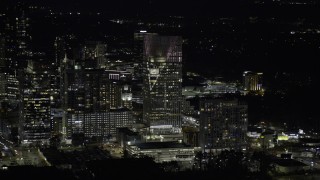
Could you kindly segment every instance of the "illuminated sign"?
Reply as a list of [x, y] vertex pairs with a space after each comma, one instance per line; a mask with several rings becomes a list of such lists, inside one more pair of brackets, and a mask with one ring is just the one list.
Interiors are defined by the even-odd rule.
[[132, 100], [132, 93], [124, 93], [121, 95], [121, 99], [125, 101], [129, 101]]
[[150, 69], [150, 74], [159, 74], [159, 69]]
[[287, 141], [289, 139], [288, 136], [284, 135], [279, 135], [278, 138], [279, 141]]

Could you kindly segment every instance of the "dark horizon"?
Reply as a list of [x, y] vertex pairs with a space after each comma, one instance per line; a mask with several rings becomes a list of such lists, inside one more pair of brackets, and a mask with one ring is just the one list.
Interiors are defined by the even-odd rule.
[[201, 0], [197, 1], [169, 0], [114, 0], [0, 0], [0, 176], [13, 177], [17, 172], [29, 176], [38, 171], [37, 177], [56, 176], [80, 179], [104, 179], [108, 177], [148, 179], [179, 178], [183, 179], [206, 178], [270, 179], [286, 175], [308, 175], [315, 177], [320, 176], [320, 122], [317, 115], [319, 95], [320, 59], [320, 1], [312, 0]]

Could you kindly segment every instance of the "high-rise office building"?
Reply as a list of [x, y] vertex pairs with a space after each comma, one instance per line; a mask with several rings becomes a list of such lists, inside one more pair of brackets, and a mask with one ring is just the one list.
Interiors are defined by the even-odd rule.
[[51, 108], [51, 115], [52, 121], [51, 125], [52, 135], [64, 134], [63, 135], [66, 133], [64, 127], [65, 129], [65, 125], [63, 119], [64, 121], [63, 117], [64, 113], [63, 109]]
[[116, 132], [117, 128], [126, 127], [131, 125], [135, 123], [135, 121], [133, 117], [132, 111], [131, 111], [127, 109], [113, 109], [108, 112], [102, 113], [91, 113], [85, 114], [84, 119], [84, 131], [85, 137], [99, 137], [103, 139], [101, 140], [107, 140], [111, 139], [116, 138]]
[[97, 41], [87, 41], [85, 44], [84, 48], [83, 46], [84, 56], [83, 58], [87, 60], [91, 60], [91, 61], [95, 62], [96, 66], [95, 68], [105, 68], [106, 66], [106, 55], [107, 45], [101, 42]]
[[122, 107], [129, 109], [132, 109], [133, 108], [132, 101], [132, 96], [131, 85], [127, 84], [123, 84], [125, 85], [122, 85], [121, 93]]
[[131, 86], [132, 74], [128, 72], [124, 71], [109, 70], [105, 71], [106, 76], [108, 76], [108, 80], [107, 84], [108, 92], [107, 90], [108, 95], [107, 96], [110, 107], [109, 109], [113, 109], [124, 108], [132, 109], [132, 97]]
[[65, 87], [63, 81], [64, 83], [65, 68], [67, 62], [66, 51], [66, 43], [63, 37], [56, 37], [54, 44], [55, 56], [55, 61], [52, 63], [53, 67], [54, 70], [53, 75], [55, 75], [55, 81], [56, 87], [58, 91], [58, 96], [57, 98], [59, 102], [59, 105], [62, 106], [64, 101], [64, 93], [63, 95], [64, 89]]
[[6, 58], [5, 54], [6, 48], [5, 43], [5, 39], [0, 37], [0, 68], [2, 68], [6, 66]]
[[2, 70], [0, 70], [0, 101], [5, 100], [5, 101], [9, 101], [11, 103], [16, 103], [19, 101], [20, 95], [19, 83], [15, 74], [15, 73], [9, 70], [8, 71]]
[[243, 74], [243, 82], [244, 90], [247, 91], [261, 91], [262, 89], [262, 79], [263, 73], [258, 73], [249, 71], [245, 71]]
[[55, 91], [53, 91], [54, 85], [51, 80], [51, 74], [48, 70], [47, 66], [42, 63], [41, 58], [36, 61], [28, 61], [28, 65], [24, 72], [21, 72], [20, 80], [22, 89], [23, 119], [23, 139], [29, 142], [47, 142], [51, 136], [51, 132], [53, 123], [51, 115], [51, 107], [53, 107], [55, 103], [54, 94]]
[[1, 55], [1, 64], [6, 66], [7, 67], [11, 68], [14, 67], [14, 63], [15, 63], [14, 59], [16, 56], [16, 44], [14, 40], [15, 39], [14, 26], [12, 22], [13, 21], [10, 21], [8, 17], [4, 19], [5, 26], [4, 27], [3, 33], [1, 34], [2, 38], [1, 41], [2, 41], [0, 46], [2, 46]]
[[25, 12], [22, 12], [21, 16], [16, 18], [16, 29], [17, 37], [18, 49], [21, 50], [21, 53], [27, 53], [24, 51], [26, 51], [28, 44], [31, 38], [29, 34], [28, 27], [29, 29], [30, 23], [30, 19], [27, 17], [26, 16]]
[[133, 75], [135, 79], [141, 80], [143, 75], [143, 57], [144, 41], [144, 37], [148, 35], [158, 35], [155, 33], [149, 33], [145, 30], [141, 30], [139, 31], [134, 33], [133, 53], [134, 69], [134, 73]]
[[[88, 96], [86, 96], [86, 89], [90, 88], [92, 84], [88, 84], [89, 82], [84, 79], [85, 75], [84, 71], [80, 65], [71, 65], [66, 71], [64, 84], [65, 88], [64, 87], [65, 92], [62, 92], [64, 97], [64, 108], [66, 112], [67, 130], [68, 137], [72, 137], [72, 134], [76, 134], [83, 133], [84, 114], [86, 110], [89, 112], [93, 109], [92, 99], [93, 101], [92, 91], [88, 90]], [[89, 77], [90, 79], [90, 74]]]
[[108, 70], [100, 69], [86, 69], [83, 65], [76, 63], [73, 65], [69, 65], [65, 71], [64, 80], [63, 84], [65, 88], [63, 89], [64, 99], [64, 108], [66, 112], [66, 116], [68, 128], [68, 134], [69, 138], [72, 134], [79, 133], [83, 133], [85, 121], [84, 115], [88, 114], [95, 113], [104, 113], [109, 111], [112, 109], [126, 108], [131, 109], [132, 105], [130, 82], [132, 76], [130, 73], [123, 71]]
[[25, 120], [23, 128], [24, 130], [24, 135], [23, 139], [32, 142], [43, 141], [41, 142], [47, 141], [49, 140], [51, 133], [51, 125], [52, 121], [51, 120], [50, 99], [50, 95], [46, 92], [41, 91], [41, 89], [35, 89], [31, 90], [25, 90], [23, 101], [24, 107], [24, 120]]
[[203, 149], [213, 149], [217, 150], [226, 149], [236, 149], [241, 150], [246, 147], [246, 136], [248, 120], [247, 105], [240, 102], [236, 99], [229, 100], [223, 99], [203, 99], [200, 103], [200, 144]]
[[148, 35], [157, 35], [157, 33], [149, 33], [145, 30], [141, 30], [139, 31], [134, 33], [134, 42], [133, 46], [134, 62], [140, 63], [142, 64], [143, 57], [144, 41], [144, 37]]
[[16, 60], [16, 64], [15, 62], [16, 68], [26, 68], [29, 58], [30, 60], [31, 52], [31, 40], [32, 38], [30, 34], [30, 18], [27, 17], [27, 15], [23, 9], [21, 13], [16, 19], [16, 51], [17, 55]]
[[6, 74], [4, 72], [0, 72], [0, 101], [1, 101], [6, 98], [6, 83], [7, 85]]
[[144, 88], [143, 117], [145, 122], [151, 126], [168, 125], [175, 127], [181, 127], [181, 110], [182, 90], [181, 86], [182, 82], [182, 37], [171, 36], [145, 35], [144, 38], [144, 60], [143, 65], [144, 69]]
[[17, 128], [19, 127], [20, 113], [20, 93], [19, 81], [18, 81], [16, 76], [14, 72], [7, 69], [1, 68], [0, 69], [0, 133], [4, 136], [8, 136], [12, 130], [13, 128]]

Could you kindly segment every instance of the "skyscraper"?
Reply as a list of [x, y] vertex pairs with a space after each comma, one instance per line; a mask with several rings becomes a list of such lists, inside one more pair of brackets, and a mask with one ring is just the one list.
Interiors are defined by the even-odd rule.
[[134, 57], [134, 62], [138, 63], [142, 63], [143, 55], [144, 38], [145, 36], [150, 35], [157, 35], [157, 33], [148, 33], [148, 32], [144, 30], [140, 30], [139, 32], [135, 32], [134, 35], [133, 53], [134, 54], [133, 59]]
[[84, 119], [84, 131], [85, 137], [99, 137], [105, 140], [109, 139], [110, 138], [116, 138], [116, 130], [117, 128], [129, 126], [135, 123], [135, 121], [133, 117], [132, 111], [131, 111], [127, 109], [112, 109], [108, 112], [98, 113], [89, 113], [85, 114]]
[[1, 68], [5, 67], [6, 63], [5, 54], [5, 48], [6, 50], [5, 43], [5, 39], [0, 37], [0, 68]]
[[31, 50], [31, 42], [32, 38], [30, 34], [30, 20], [24, 10], [23, 9], [20, 16], [16, 18], [16, 54], [16, 62], [14, 62], [14, 67], [21, 69], [26, 68], [27, 66], [28, 61], [32, 55]]
[[48, 93], [44, 92], [43, 93], [43, 89], [33, 89], [31, 90], [25, 90], [24, 99], [23, 97], [24, 109], [24, 120], [25, 120], [23, 129], [24, 131], [24, 140], [26, 140], [30, 142], [35, 142], [39, 141], [46, 142], [50, 138], [51, 128], [50, 100], [50, 96]]
[[261, 91], [262, 89], [262, 77], [263, 73], [257, 73], [249, 71], [245, 71], [243, 74], [243, 78], [244, 88], [245, 91]]
[[162, 36], [149, 34], [144, 37], [144, 59], [143, 64], [144, 70], [143, 74], [144, 86], [143, 118], [148, 125], [153, 126], [168, 125], [174, 127], [181, 127], [181, 102], [182, 90], [181, 86], [182, 82], [182, 38], [175, 36]]
[[0, 68], [0, 134], [2, 133], [3, 137], [9, 135], [10, 131], [12, 132], [12, 129], [16, 129], [19, 125], [20, 107], [20, 93], [19, 82], [15, 73], [15, 72], [4, 68]]
[[23, 11], [21, 15], [21, 16], [16, 18], [16, 33], [17, 41], [18, 53], [25, 54], [28, 48], [29, 42], [30, 44], [31, 37], [29, 33], [30, 19], [27, 17], [26, 16], [25, 12]]
[[64, 107], [66, 113], [68, 133], [68, 137], [70, 137], [74, 134], [83, 133], [83, 128], [86, 120], [85, 115], [93, 113], [105, 113], [110, 111], [110, 109], [117, 109], [125, 107], [128, 108], [132, 108], [130, 81], [133, 75], [125, 71], [122, 71], [86, 68], [86, 66], [81, 65], [81, 61], [76, 63], [76, 65], [69, 65], [65, 71], [63, 85], [65, 86], [63, 94], [65, 96]]
[[148, 32], [144, 30], [140, 30], [139, 32], [135, 32], [134, 35], [133, 50], [133, 54], [134, 70], [134, 75], [133, 73], [134, 78], [139, 79], [137, 80], [142, 80], [143, 72], [143, 57], [144, 41], [144, 37], [148, 35], [158, 35], [155, 33], [148, 33]]
[[217, 150], [228, 149], [238, 149], [242, 150], [246, 145], [246, 134], [247, 130], [248, 118], [247, 110], [248, 108], [246, 104], [241, 103], [236, 99], [205, 99], [200, 101], [200, 144], [203, 149], [213, 149]]

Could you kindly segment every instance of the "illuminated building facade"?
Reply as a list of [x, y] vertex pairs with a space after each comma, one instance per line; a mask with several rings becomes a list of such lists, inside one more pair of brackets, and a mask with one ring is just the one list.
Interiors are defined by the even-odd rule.
[[29, 60], [26, 68], [21, 77], [21, 85], [22, 89], [23, 119], [23, 140], [26, 142], [31, 142], [35, 143], [48, 141], [54, 128], [53, 116], [51, 116], [51, 108], [56, 106], [56, 100], [55, 98], [57, 91], [54, 86], [55, 86], [54, 80], [52, 80], [53, 77], [48, 67], [42, 63], [42, 57], [33, 61]]
[[182, 128], [183, 134], [183, 142], [187, 144], [192, 146], [193, 147], [198, 147], [199, 145], [199, 128], [197, 127], [189, 126], [185, 126]]
[[143, 118], [145, 122], [151, 126], [170, 125], [174, 127], [181, 127], [181, 108], [182, 90], [181, 86], [182, 82], [182, 37], [171, 36], [145, 35], [144, 40], [144, 78], [143, 76], [144, 84]]
[[1, 36], [0, 40], [1, 38], [0, 48], [2, 49], [0, 53], [1, 60], [0, 64], [5, 65], [2, 67], [7, 67], [11, 69], [17, 67], [17, 63], [16, 59], [17, 55], [17, 50], [16, 33], [15, 29], [16, 26], [15, 20], [12, 20], [12, 19], [8, 17], [4, 19], [5, 28], [4, 26], [3, 30], [4, 28], [2, 35], [0, 32]]
[[108, 77], [108, 84], [107, 82], [108, 90], [108, 101], [110, 105], [110, 109], [126, 108], [131, 109], [132, 109], [132, 97], [131, 86], [132, 74], [128, 72], [124, 71], [120, 71], [108, 70], [104, 73], [106, 73]]
[[195, 153], [194, 147], [187, 145], [183, 143], [173, 142], [157, 142], [139, 143], [133, 144], [129, 141], [127, 147], [126, 145], [126, 149], [131, 156], [137, 157], [145, 155], [146, 156], [152, 157], [156, 163], [168, 162], [172, 161], [176, 161], [179, 163], [187, 163], [185, 164], [191, 166], [194, 159]]
[[52, 132], [54, 135], [63, 134], [65, 133], [65, 128], [64, 130], [65, 126], [63, 121], [63, 115], [64, 113], [62, 109], [52, 108], [51, 109], [51, 114], [52, 122], [51, 126]]
[[2, 100], [8, 101], [12, 103], [16, 103], [18, 102], [20, 97], [19, 82], [14, 72], [10, 71], [6, 71], [2, 69], [2, 71], [0, 68], [0, 101], [4, 101]]
[[6, 48], [5, 43], [5, 39], [0, 37], [0, 68], [2, 68], [6, 66], [6, 58], [5, 54]]
[[6, 83], [7, 85], [6, 78], [6, 74], [1, 72], [0, 73], [0, 101], [1, 101], [6, 98]]
[[26, 68], [28, 61], [32, 55], [31, 48], [31, 42], [32, 38], [30, 34], [30, 19], [27, 15], [23, 9], [20, 16], [16, 18], [16, 26], [15, 24], [16, 30], [16, 56], [16, 61], [13, 65], [17, 68]]
[[19, 120], [21, 115], [20, 110], [21, 105], [20, 100], [20, 91], [19, 82], [14, 72], [0, 68], [0, 133], [4, 136], [9, 135], [10, 131], [14, 128], [18, 128], [19, 124]]
[[83, 69], [86, 67], [76, 63], [75, 65], [71, 65], [67, 68], [65, 78], [64, 87], [65, 100], [64, 105], [66, 112], [68, 134], [69, 138], [73, 133], [83, 133], [83, 130], [85, 122], [85, 114], [96, 113], [105, 113], [111, 111], [109, 110], [124, 108], [132, 109], [132, 98], [130, 82], [131, 78], [131, 74], [125, 71], [121, 71], [98, 69]]
[[246, 138], [248, 119], [248, 108], [246, 104], [242, 104], [236, 99], [231, 100], [219, 99], [203, 99], [200, 103], [200, 144], [203, 150], [210, 149], [214, 149], [218, 150], [225, 149], [237, 149], [242, 150], [246, 145]]
[[29, 33], [30, 23], [30, 19], [27, 17], [26, 16], [25, 12], [23, 11], [20, 17], [16, 18], [16, 28], [17, 42], [18, 48], [20, 52], [19, 53], [23, 54], [27, 53], [27, 49], [29, 44], [31, 40], [31, 37]]
[[122, 86], [121, 94], [122, 106], [123, 107], [128, 109], [132, 109], [133, 108], [132, 103], [132, 96], [131, 85], [126, 84]]
[[73, 134], [83, 133], [84, 113], [90, 113], [102, 111], [105, 108], [101, 107], [106, 105], [106, 103], [99, 103], [100, 99], [106, 101], [106, 97], [100, 97], [99, 86], [101, 71], [94, 70], [90, 70], [86, 71], [79, 65], [75, 65], [69, 67], [66, 71], [64, 86], [65, 86], [65, 90], [64, 106], [66, 112], [67, 126], [68, 134], [69, 138]]
[[155, 33], [149, 33], [145, 30], [141, 30], [139, 31], [134, 33], [134, 37], [133, 54], [133, 60], [135, 64], [134, 67], [134, 78], [141, 80], [143, 76], [143, 57], [144, 41], [144, 37], [147, 35], [158, 35]]
[[107, 45], [102, 43], [103, 42], [95, 41], [87, 41], [85, 44], [84, 48], [83, 46], [84, 55], [84, 59], [89, 60], [94, 60], [96, 64], [96, 67], [94, 68], [105, 68], [106, 66], [106, 58], [105, 56], [107, 48]]
[[245, 71], [243, 74], [243, 84], [245, 92], [246, 91], [261, 91], [262, 89], [262, 79], [263, 73], [257, 73], [249, 71]]
[[116, 138], [117, 128], [126, 127], [131, 125], [135, 123], [135, 121], [133, 118], [132, 112], [127, 109], [114, 109], [104, 113], [89, 113], [84, 115], [84, 131], [85, 137], [99, 137], [103, 139], [101, 140], [108, 140]]
[[23, 125], [24, 133], [24, 140], [31, 142], [45, 141], [49, 139], [51, 134], [51, 117], [50, 100], [50, 96], [48, 93], [44, 92], [39, 89], [35, 89], [31, 90], [25, 90], [23, 99], [24, 109], [24, 127]]

